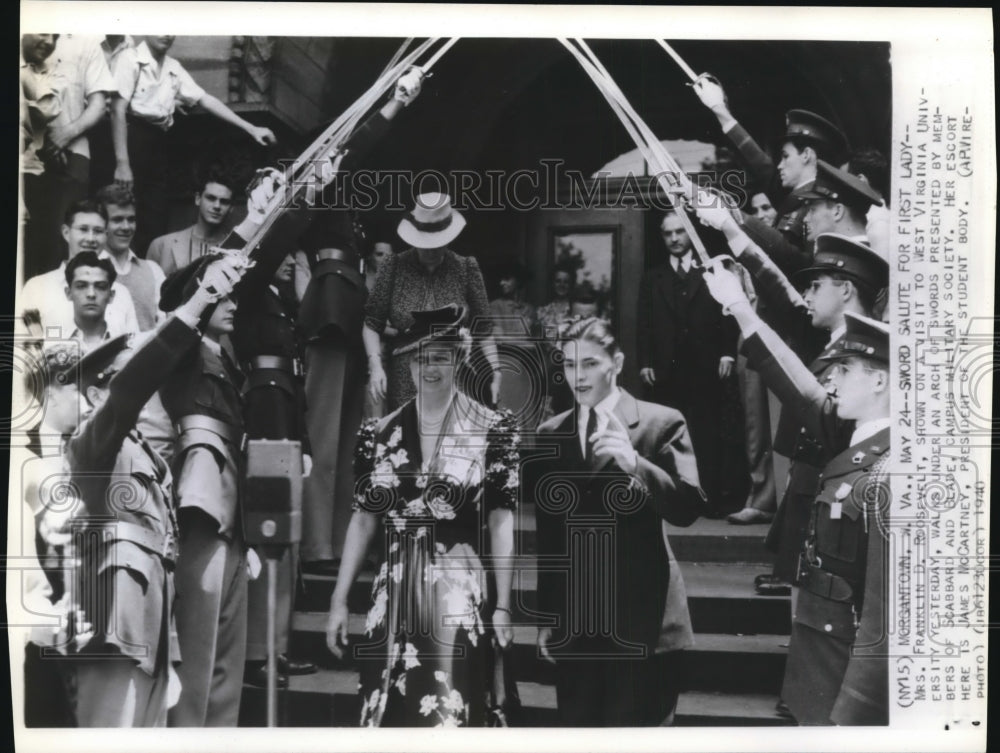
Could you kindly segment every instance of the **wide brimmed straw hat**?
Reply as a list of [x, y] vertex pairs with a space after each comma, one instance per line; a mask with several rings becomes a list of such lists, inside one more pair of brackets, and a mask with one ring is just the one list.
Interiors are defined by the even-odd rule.
[[397, 229], [399, 237], [414, 248], [439, 248], [445, 246], [457, 237], [465, 226], [466, 222], [463, 216], [456, 210], [452, 208], [450, 195], [443, 193], [426, 193], [418, 196], [414, 207], [400, 222]]

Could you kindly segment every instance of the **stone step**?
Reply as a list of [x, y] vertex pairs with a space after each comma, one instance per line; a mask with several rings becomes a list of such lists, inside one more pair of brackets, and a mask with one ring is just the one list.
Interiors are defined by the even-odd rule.
[[[776, 714], [777, 694], [740, 694], [716, 692], [684, 691], [679, 695], [674, 724], [678, 726], [790, 726], [793, 722]], [[522, 716], [523, 726], [557, 726], [555, 687], [528, 682], [518, 682], [518, 690], [524, 709]]]
[[[790, 632], [789, 597], [759, 596], [753, 590], [753, 578], [763, 572], [770, 572], [767, 564], [680, 562], [695, 633], [752, 633], [786, 634]], [[514, 579], [513, 605], [516, 618], [530, 620], [536, 606], [535, 593], [537, 577], [533, 557], [522, 557]], [[319, 612], [328, 610], [330, 596], [336, 581], [334, 577], [305, 575], [296, 603], [297, 610]], [[364, 614], [370, 605], [372, 572], [363, 572], [349, 591], [348, 604], [351, 613]]]
[[[769, 529], [769, 524], [735, 525], [723, 520], [701, 518], [688, 527], [668, 526], [668, 536], [675, 555], [679, 561], [698, 562], [773, 562], [773, 554], [765, 548], [764, 541]], [[529, 504], [517, 511], [515, 518], [515, 551], [527, 554], [536, 554], [535, 534], [536, 530], [534, 506]]]
[[[680, 671], [684, 673], [683, 689], [751, 693], [779, 692], [781, 684], [787, 651], [788, 636], [768, 634], [747, 635], [702, 633], [695, 636], [695, 645], [686, 652]], [[324, 667], [332, 669], [356, 669], [356, 661], [351, 654], [351, 647], [364, 643], [365, 618], [361, 615], [351, 615], [349, 621], [350, 644], [344, 659], [338, 660], [326, 649], [325, 629], [327, 614], [318, 612], [304, 613], [295, 614], [293, 623], [292, 650], [295, 655], [307, 657]], [[552, 666], [537, 657], [536, 641], [537, 629], [528, 623], [514, 626], [514, 644], [511, 650], [511, 660], [516, 676], [524, 681], [548, 684], [555, 682]], [[734, 672], [733, 667], [738, 666], [740, 671]]]
[[[356, 671], [344, 669], [325, 669], [315, 674], [290, 678], [289, 689], [277, 691], [278, 725], [288, 727], [354, 727], [357, 723], [360, 707], [357, 691], [358, 675]], [[775, 714], [776, 695], [760, 693], [744, 694], [717, 692], [685, 691], [680, 694], [674, 723], [678, 726], [768, 726], [789, 725], [789, 721]], [[550, 684], [518, 681], [517, 685], [522, 704], [518, 724], [525, 727], [558, 726], [555, 688]], [[244, 685], [239, 725], [245, 727], [261, 727], [266, 725], [266, 694], [264, 689]]]

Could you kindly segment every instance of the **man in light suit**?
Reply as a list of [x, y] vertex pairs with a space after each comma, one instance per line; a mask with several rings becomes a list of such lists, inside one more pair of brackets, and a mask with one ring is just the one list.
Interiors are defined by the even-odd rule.
[[575, 407], [540, 425], [536, 447], [547, 455], [525, 465], [526, 487], [536, 491], [539, 566], [538, 607], [551, 621], [539, 628], [538, 647], [542, 658], [555, 664], [560, 724], [566, 726], [657, 726], [672, 712], [677, 696], [678, 651], [692, 645], [693, 638], [681, 574], [666, 538], [666, 523], [688, 526], [704, 511], [705, 497], [699, 486], [698, 471], [684, 419], [675, 409], [637, 400], [615, 385], [625, 359], [604, 320], [589, 318], [574, 324], [563, 337], [564, 369], [577, 401]]
[[227, 236], [226, 221], [231, 213], [233, 189], [224, 179], [217, 175], [209, 175], [194, 196], [194, 203], [198, 210], [198, 216], [195, 224], [187, 228], [155, 238], [149, 245], [146, 258], [158, 264], [166, 276], [185, 267], [210, 252], [211, 247], [220, 245]]

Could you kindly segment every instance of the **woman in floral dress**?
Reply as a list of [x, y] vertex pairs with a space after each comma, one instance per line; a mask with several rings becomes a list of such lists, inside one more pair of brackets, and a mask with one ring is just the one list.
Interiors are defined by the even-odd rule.
[[[361, 665], [362, 726], [482, 726], [486, 720], [490, 641], [505, 647], [512, 641], [510, 606], [513, 511], [519, 488], [519, 436], [510, 413], [492, 412], [456, 389], [455, 371], [468, 349], [468, 334], [461, 326], [466, 310], [454, 304], [439, 310], [413, 313], [414, 325], [401, 336], [395, 355], [407, 356], [418, 395], [391, 414], [362, 428], [357, 444], [355, 509], [346, 537], [340, 575], [332, 597], [327, 629], [327, 645], [338, 658], [347, 644], [348, 622], [347, 596], [374, 535], [385, 535], [387, 558], [375, 577], [364, 642], [352, 648]], [[487, 610], [487, 569], [483, 564], [486, 554], [496, 587], [496, 603]]]

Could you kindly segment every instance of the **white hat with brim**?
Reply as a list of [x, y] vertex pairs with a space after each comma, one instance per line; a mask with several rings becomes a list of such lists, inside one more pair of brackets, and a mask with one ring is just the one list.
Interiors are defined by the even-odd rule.
[[452, 208], [450, 195], [442, 193], [428, 193], [418, 196], [414, 209], [405, 216], [398, 225], [397, 232], [400, 238], [414, 248], [440, 248], [445, 246], [456, 238], [465, 226], [466, 222], [463, 216], [456, 210]]

